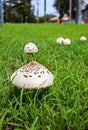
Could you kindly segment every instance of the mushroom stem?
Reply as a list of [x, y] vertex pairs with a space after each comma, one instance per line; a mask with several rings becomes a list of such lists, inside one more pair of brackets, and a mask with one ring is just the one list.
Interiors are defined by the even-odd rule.
[[35, 61], [34, 56], [32, 52], [31, 57], [32, 61], [34, 61], [34, 59]]
[[34, 56], [31, 52], [31, 54], [28, 54], [27, 63], [30, 61], [34, 61], [35, 59], [34, 60]]

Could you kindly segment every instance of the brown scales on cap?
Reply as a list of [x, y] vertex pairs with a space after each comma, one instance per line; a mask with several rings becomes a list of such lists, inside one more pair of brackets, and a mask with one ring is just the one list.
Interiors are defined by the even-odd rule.
[[[44, 69], [46, 68], [35, 61], [32, 61], [22, 67], [17, 71], [19, 71], [23, 73], [26, 72], [26, 75], [29, 75], [29, 72], [31, 74], [32, 73], [36, 74], [34, 75], [41, 73], [39, 74], [44, 74]], [[40, 72], [39, 72], [41, 68], [41, 66], [43, 70]], [[29, 77], [31, 77], [30, 75]], [[26, 77], [26, 76], [25, 75], [25, 77]]]
[[35, 61], [33, 61], [27, 64], [29, 66], [34, 66], [39, 64]]

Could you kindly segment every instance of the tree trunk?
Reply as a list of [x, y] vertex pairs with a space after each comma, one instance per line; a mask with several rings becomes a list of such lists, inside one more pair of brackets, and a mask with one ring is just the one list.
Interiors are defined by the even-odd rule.
[[76, 22], [77, 24], [81, 24], [81, 0], [76, 0]]
[[0, 22], [2, 26], [3, 24], [4, 21], [3, 20], [3, 12], [2, 1], [0, 0]]
[[23, 23], [26, 23], [26, 16], [27, 15], [23, 14]]

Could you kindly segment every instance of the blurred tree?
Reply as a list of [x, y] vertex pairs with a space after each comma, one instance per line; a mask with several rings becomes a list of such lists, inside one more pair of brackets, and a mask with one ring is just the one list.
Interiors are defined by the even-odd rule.
[[11, 22], [11, 9], [10, 0], [6, 1], [8, 0], [4, 0], [3, 2], [4, 14], [4, 22]]
[[33, 12], [31, 4], [31, 0], [4, 0], [4, 18], [6, 22], [24, 22], [22, 23], [29, 22], [35, 22], [36, 20], [34, 15]]
[[28, 15], [31, 14], [31, 0], [15, 0], [14, 3], [13, 7], [17, 12], [19, 14], [22, 16], [22, 20], [24, 23], [27, 22]]
[[[63, 17], [64, 14], [69, 14], [69, 0], [55, 0], [54, 5], [54, 6], [60, 14], [60, 17]], [[75, 13], [74, 9], [76, 5], [76, 0], [72, 0], [72, 18], [76, 17], [75, 16], [75, 14], [73, 13]]]
[[[49, 22], [50, 22], [50, 18], [56, 17], [56, 15], [52, 14], [46, 14], [46, 21]], [[42, 17], [39, 17], [39, 21], [40, 23], [44, 23], [44, 16], [40, 16]]]

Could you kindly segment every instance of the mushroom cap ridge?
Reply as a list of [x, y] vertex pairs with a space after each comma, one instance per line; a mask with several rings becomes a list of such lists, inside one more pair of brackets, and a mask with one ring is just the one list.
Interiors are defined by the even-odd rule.
[[53, 76], [53, 75], [47, 68], [35, 61], [32, 61], [20, 68], [12, 74], [11, 78], [12, 84], [21, 88], [23, 87], [26, 88], [44, 88], [52, 85], [54, 77]]

